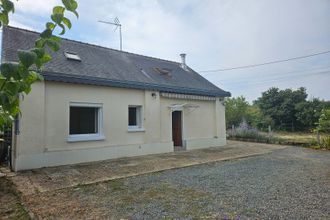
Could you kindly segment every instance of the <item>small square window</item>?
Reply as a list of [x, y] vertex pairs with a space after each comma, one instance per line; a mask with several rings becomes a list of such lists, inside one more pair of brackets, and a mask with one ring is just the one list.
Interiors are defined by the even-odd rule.
[[140, 106], [129, 106], [128, 109], [128, 128], [131, 129], [141, 129], [142, 127], [142, 107]]
[[70, 109], [70, 135], [79, 134], [94, 134], [98, 133], [99, 128], [98, 127], [98, 116], [99, 108], [95, 107], [79, 107], [71, 106]]
[[80, 103], [70, 103], [69, 124], [69, 136], [68, 141], [80, 141], [97, 140], [101, 140], [105, 138], [102, 134], [102, 109], [101, 105], [96, 104]]

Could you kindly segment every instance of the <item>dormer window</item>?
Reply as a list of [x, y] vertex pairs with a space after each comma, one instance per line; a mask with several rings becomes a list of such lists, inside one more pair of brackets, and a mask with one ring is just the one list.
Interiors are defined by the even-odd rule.
[[78, 54], [77, 54], [73, 52], [64, 52], [65, 55], [67, 59], [71, 60], [80, 61], [81, 61], [81, 59]]

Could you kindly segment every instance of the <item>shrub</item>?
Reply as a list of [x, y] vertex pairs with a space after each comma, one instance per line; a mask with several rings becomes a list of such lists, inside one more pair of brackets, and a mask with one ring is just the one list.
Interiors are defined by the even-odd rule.
[[326, 108], [328, 109], [323, 109], [321, 113], [321, 115], [317, 124], [317, 127], [316, 127], [315, 131], [327, 133], [329, 134], [330, 132], [330, 108]]
[[316, 139], [309, 140], [308, 142], [302, 145], [302, 146], [311, 148], [316, 149], [323, 149], [330, 150], [330, 135], [328, 134], [321, 134], [319, 141]]
[[240, 139], [249, 141], [253, 141], [265, 143], [280, 143], [281, 140], [279, 138], [275, 137], [274, 137], [272, 133], [262, 133], [260, 132], [256, 129], [249, 126], [246, 122], [247, 121], [243, 121], [237, 128], [231, 129], [227, 131], [228, 138], [231, 139]]
[[320, 147], [322, 148], [326, 148], [324, 149], [330, 150], [330, 135], [325, 135], [327, 136], [322, 137], [320, 143]]

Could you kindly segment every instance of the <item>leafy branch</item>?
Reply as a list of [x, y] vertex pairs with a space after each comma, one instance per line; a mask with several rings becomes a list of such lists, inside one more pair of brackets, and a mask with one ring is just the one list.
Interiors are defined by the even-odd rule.
[[[45, 26], [45, 30], [41, 32], [39, 37], [35, 42], [35, 47], [28, 50], [18, 50], [18, 62], [5, 62], [0, 65], [0, 129], [6, 124], [10, 124], [20, 112], [19, 103], [19, 94], [30, 94], [32, 84], [43, 79], [40, 73], [44, 65], [52, 59], [50, 55], [46, 50], [47, 47], [54, 52], [58, 51], [60, 47], [61, 38], [53, 35], [54, 31], [59, 27], [60, 31], [59, 35], [64, 35], [67, 29], [71, 29], [72, 25], [70, 20], [65, 15], [67, 11], [74, 14], [78, 19], [77, 7], [79, 6], [75, 0], [62, 0], [62, 6], [54, 6], [51, 17], [51, 21], [47, 22]], [[9, 24], [9, 14], [15, 12], [14, 3], [10, 0], [0, 0], [0, 28]]]

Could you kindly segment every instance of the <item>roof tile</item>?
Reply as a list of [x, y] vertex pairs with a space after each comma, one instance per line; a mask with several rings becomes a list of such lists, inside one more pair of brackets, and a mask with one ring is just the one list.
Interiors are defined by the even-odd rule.
[[[190, 68], [186, 71], [180, 67], [180, 63], [116, 50], [99, 46], [66, 39], [62, 39], [61, 47], [59, 51], [55, 53], [50, 51], [52, 58], [50, 62], [46, 64], [42, 74], [45, 76], [45, 80], [57, 81], [73, 83], [80, 83], [97, 85], [122, 87], [142, 89], [152, 89], [156, 90], [192, 94], [197, 94], [213, 96], [230, 96], [230, 93], [222, 90], [214, 85]], [[2, 55], [2, 61], [17, 61], [17, 49], [28, 49], [33, 47], [35, 40], [39, 37], [39, 33], [12, 27], [5, 27], [3, 30]], [[63, 54], [68, 51], [75, 53], [81, 58], [81, 62], [76, 62], [67, 59]], [[153, 68], [167, 69], [171, 70], [170, 75], [164, 74], [160, 74]], [[110, 83], [106, 84], [102, 83], [102, 79]]]

